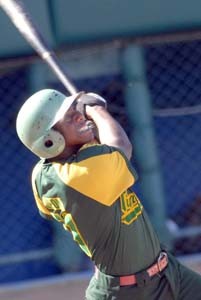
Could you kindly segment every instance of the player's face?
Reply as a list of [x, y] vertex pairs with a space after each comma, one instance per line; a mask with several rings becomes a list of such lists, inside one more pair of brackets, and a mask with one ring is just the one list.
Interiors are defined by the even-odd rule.
[[65, 114], [63, 118], [56, 124], [55, 129], [59, 130], [62, 134], [64, 137], [66, 141], [66, 146], [82, 145], [91, 141], [94, 139], [93, 124], [91, 121], [86, 119], [81, 113], [76, 110], [76, 105], [72, 104], [70, 108]]

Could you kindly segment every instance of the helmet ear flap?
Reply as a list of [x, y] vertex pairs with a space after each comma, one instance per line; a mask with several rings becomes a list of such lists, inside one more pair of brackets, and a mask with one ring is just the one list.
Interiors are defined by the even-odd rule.
[[65, 140], [62, 134], [59, 132], [53, 129], [50, 129], [46, 135], [44, 137], [43, 141], [45, 150], [48, 155], [52, 155], [48, 157], [54, 157], [60, 154], [64, 150], [65, 146]]
[[46, 131], [46, 134], [37, 140], [32, 147], [32, 151], [34, 151], [36, 148], [39, 153], [41, 158], [52, 158], [57, 156], [62, 153], [65, 147], [65, 140], [62, 134], [59, 132], [53, 129], [48, 129], [50, 130]]

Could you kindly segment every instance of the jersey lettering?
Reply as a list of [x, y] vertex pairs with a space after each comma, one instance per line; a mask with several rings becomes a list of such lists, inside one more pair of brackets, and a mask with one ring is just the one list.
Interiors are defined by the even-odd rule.
[[63, 203], [59, 197], [55, 198], [49, 198], [43, 197], [42, 199], [45, 206], [50, 212], [51, 216], [59, 222], [63, 223], [63, 225], [64, 229], [70, 231], [73, 237], [73, 238], [78, 244], [83, 251], [90, 257], [91, 257], [91, 253], [80, 233], [72, 216], [72, 215], [65, 210]]
[[135, 193], [126, 191], [120, 197], [122, 215], [121, 220], [121, 222], [127, 225], [128, 225], [135, 221], [138, 217], [138, 216], [142, 214], [143, 207]]
[[78, 243], [81, 249], [90, 257], [91, 257], [91, 253], [89, 249], [84, 241], [84, 240], [79, 232], [78, 228], [77, 228], [76, 224], [73, 219], [71, 214], [68, 213], [65, 217], [64, 223], [65, 221], [64, 228], [70, 231], [72, 235], [74, 240]]
[[65, 216], [67, 213], [65, 210], [64, 206], [60, 198], [59, 197], [53, 198], [49, 198], [43, 197], [42, 200], [45, 206], [49, 211], [52, 217], [55, 219], [59, 222], [64, 223], [64, 220]]

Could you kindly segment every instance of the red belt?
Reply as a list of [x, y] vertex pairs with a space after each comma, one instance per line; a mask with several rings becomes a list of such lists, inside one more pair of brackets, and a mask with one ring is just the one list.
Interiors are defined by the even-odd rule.
[[[168, 258], [166, 252], [161, 252], [157, 260], [157, 262], [147, 269], [143, 271], [132, 275], [120, 276], [118, 277], [120, 282], [120, 286], [124, 286], [137, 284], [140, 285], [143, 283], [143, 284], [152, 277], [157, 274], [158, 274], [165, 269], [168, 263]], [[95, 275], [98, 280], [98, 273], [99, 271], [96, 267], [96, 269]]]

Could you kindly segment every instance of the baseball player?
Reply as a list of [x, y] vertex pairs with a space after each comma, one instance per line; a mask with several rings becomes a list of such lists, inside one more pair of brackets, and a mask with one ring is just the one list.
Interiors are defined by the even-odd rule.
[[41, 215], [49, 219], [56, 219], [66, 230], [70, 231], [74, 240], [94, 263], [95, 271], [86, 291], [86, 300], [201, 300], [201, 276], [179, 263], [176, 258], [163, 248], [152, 226], [141, 202], [132, 189], [137, 179], [136, 173], [130, 162], [132, 146], [124, 130], [107, 110], [107, 102], [97, 94], [81, 92], [68, 97], [58, 91], [50, 89], [44, 89], [32, 95], [23, 105], [18, 113], [16, 126], [19, 138], [32, 152], [40, 158], [33, 170], [32, 177], [33, 192], [37, 206]]

